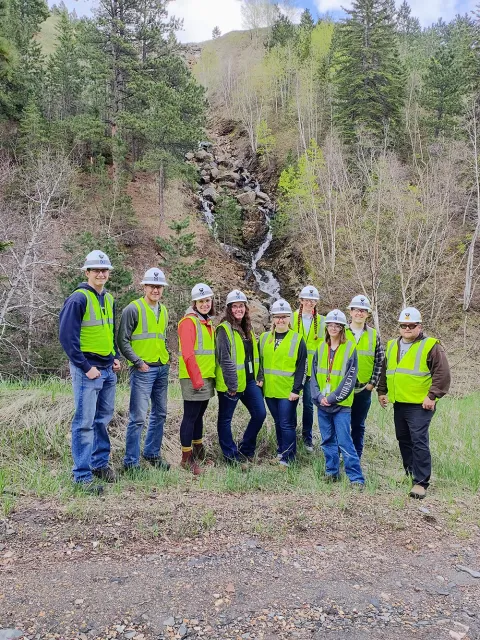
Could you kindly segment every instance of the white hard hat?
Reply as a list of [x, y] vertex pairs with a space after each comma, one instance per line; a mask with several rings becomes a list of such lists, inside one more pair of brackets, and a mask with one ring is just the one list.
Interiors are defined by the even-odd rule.
[[226, 303], [227, 305], [231, 304], [235, 302], [242, 302], [247, 303], [248, 301], [246, 296], [242, 291], [238, 290], [232, 290], [228, 295], [226, 299]]
[[290, 305], [287, 301], [283, 299], [279, 299], [274, 302], [271, 307], [270, 312], [271, 315], [284, 315], [291, 314], [292, 310]]
[[149, 268], [145, 273], [141, 284], [148, 284], [155, 285], [168, 286], [165, 276], [162, 270], [155, 268]]
[[314, 286], [308, 285], [307, 284], [302, 290], [299, 295], [299, 298], [306, 299], [314, 300], [318, 300], [320, 299], [320, 295], [318, 291]]
[[103, 252], [99, 250], [94, 250], [86, 256], [84, 264], [81, 269], [85, 271], [88, 269], [104, 269], [113, 270], [110, 260], [107, 255]]
[[404, 308], [400, 314], [398, 322], [422, 323], [421, 314], [419, 310], [413, 307]]
[[357, 309], [364, 309], [371, 312], [371, 305], [369, 300], [366, 296], [362, 295], [358, 295], [353, 297], [348, 307], [350, 309], [356, 308]]
[[198, 300], [211, 297], [213, 298], [214, 294], [211, 288], [207, 285], [203, 283], [199, 283], [194, 286], [192, 290], [191, 297], [192, 301]]
[[327, 313], [325, 320], [325, 324], [331, 323], [335, 323], [345, 325], [347, 325], [347, 320], [345, 314], [341, 310], [335, 309]]

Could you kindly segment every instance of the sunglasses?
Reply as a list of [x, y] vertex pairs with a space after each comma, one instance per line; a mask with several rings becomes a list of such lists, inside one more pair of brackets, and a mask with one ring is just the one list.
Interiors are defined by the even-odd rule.
[[407, 329], [411, 330], [415, 329], [418, 325], [420, 323], [413, 323], [409, 324], [400, 324], [400, 329]]

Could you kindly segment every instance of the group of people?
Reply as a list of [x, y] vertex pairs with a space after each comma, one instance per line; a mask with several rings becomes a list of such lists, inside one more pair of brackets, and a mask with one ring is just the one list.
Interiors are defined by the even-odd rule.
[[[437, 339], [424, 335], [421, 314], [413, 306], [403, 309], [399, 317], [399, 337], [388, 342], [384, 352], [377, 330], [366, 324], [372, 308], [366, 295], [355, 295], [349, 306], [350, 319], [338, 308], [322, 316], [317, 309], [320, 296], [315, 286], [305, 286], [299, 294], [299, 307], [294, 313], [284, 298], [271, 304], [271, 328], [257, 338], [252, 328], [247, 297], [237, 289], [228, 294], [221, 320], [214, 328], [214, 293], [208, 285], [200, 283], [192, 288], [191, 305], [178, 324], [180, 386], [183, 400], [183, 415], [180, 428], [181, 467], [199, 476], [208, 462], [203, 440], [203, 417], [216, 389], [218, 397], [217, 433], [225, 462], [246, 468], [255, 457], [257, 438], [266, 418], [266, 404], [275, 424], [279, 468], [286, 469], [295, 461], [297, 450], [297, 407], [302, 394], [301, 431], [305, 451], [313, 452], [314, 405], [317, 410], [322, 449], [325, 459], [325, 481], [334, 482], [340, 479], [340, 458], [352, 487], [362, 490], [366, 480], [361, 466], [366, 420], [375, 388], [382, 408], [393, 402], [395, 429], [405, 471], [412, 481], [411, 498], [424, 499], [432, 471], [428, 429], [438, 400], [449, 391], [450, 373], [445, 351]], [[125, 472], [140, 469], [140, 458], [160, 469], [169, 470], [169, 465], [160, 455], [167, 410], [169, 355], [166, 345], [168, 311], [161, 301], [164, 288], [168, 286], [163, 272], [157, 268], [147, 270], [142, 281], [144, 295], [124, 308], [116, 336], [114, 298], [104, 289], [112, 268], [108, 255], [98, 250], [89, 253], [82, 268], [87, 278], [67, 299], [60, 314], [59, 338], [69, 360], [75, 405], [72, 430], [73, 477], [83, 490], [97, 494], [104, 490], [95, 478], [114, 483], [116, 475], [110, 463], [110, 442], [107, 428], [114, 411], [116, 374], [120, 369], [120, 352], [129, 364], [131, 393], [124, 462]], [[238, 401], [244, 404], [250, 417], [239, 443], [232, 435], [232, 421]], [[151, 410], [141, 455], [141, 437], [150, 404]]]

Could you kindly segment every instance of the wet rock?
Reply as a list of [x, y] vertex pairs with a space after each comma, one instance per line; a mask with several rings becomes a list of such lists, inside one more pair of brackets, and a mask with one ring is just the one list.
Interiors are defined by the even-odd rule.
[[237, 197], [238, 202], [243, 206], [247, 206], [253, 204], [254, 204], [255, 200], [256, 197], [254, 192], [253, 191], [249, 191], [239, 194]]
[[215, 203], [218, 201], [219, 196], [217, 192], [214, 188], [213, 186], [209, 186], [203, 190], [203, 198]]
[[[261, 332], [270, 327], [269, 313], [268, 309], [256, 299], [249, 300], [248, 305], [253, 328], [257, 334]], [[255, 547], [258, 545], [254, 542]]]
[[266, 193], [259, 191], [256, 194], [257, 200], [261, 201], [262, 202], [269, 202], [270, 200], [270, 198]]
[[223, 173], [217, 177], [217, 182], [223, 182], [232, 181], [235, 183], [240, 180], [240, 177], [238, 173], [231, 171], [223, 172]]

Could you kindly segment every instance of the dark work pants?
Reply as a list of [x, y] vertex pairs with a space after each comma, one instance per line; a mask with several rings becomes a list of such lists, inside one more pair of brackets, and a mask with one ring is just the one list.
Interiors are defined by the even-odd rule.
[[372, 393], [364, 388], [361, 392], [355, 393], [351, 410], [351, 434], [353, 443], [359, 458], [362, 456], [364, 445], [365, 423], [370, 408], [372, 397]]
[[423, 409], [422, 405], [396, 402], [394, 406], [394, 419], [396, 435], [402, 457], [405, 472], [413, 477], [414, 484], [418, 484], [426, 488], [428, 487], [431, 474], [431, 456], [429, 446], [429, 436], [428, 429], [435, 411]]
[[192, 448], [192, 441], [198, 441], [202, 439], [203, 435], [203, 416], [207, 408], [209, 400], [197, 401], [188, 401], [184, 400], [184, 413], [180, 428], [180, 437], [182, 448]]

